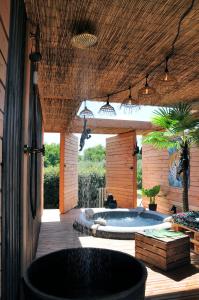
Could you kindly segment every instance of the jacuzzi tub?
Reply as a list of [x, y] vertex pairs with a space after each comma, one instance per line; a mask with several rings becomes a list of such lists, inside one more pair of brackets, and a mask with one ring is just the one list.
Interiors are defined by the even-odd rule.
[[117, 239], [133, 239], [135, 232], [139, 232], [143, 231], [147, 229], [152, 229], [157, 228], [162, 229], [171, 228], [171, 222], [166, 222], [163, 220], [169, 216], [167, 215], [152, 211], [141, 208], [133, 209], [114, 209], [96, 208], [91, 209], [83, 209], [78, 219], [75, 220], [73, 227], [79, 231], [88, 233], [91, 235], [98, 237]]

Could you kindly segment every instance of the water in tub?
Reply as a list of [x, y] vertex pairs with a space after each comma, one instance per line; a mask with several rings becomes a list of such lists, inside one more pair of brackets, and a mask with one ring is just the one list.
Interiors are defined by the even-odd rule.
[[162, 220], [155, 219], [151, 217], [142, 217], [142, 215], [132, 216], [115, 216], [107, 215], [105, 218], [106, 222], [106, 226], [110, 226], [127, 227], [137, 227], [146, 226], [157, 225], [162, 223]]

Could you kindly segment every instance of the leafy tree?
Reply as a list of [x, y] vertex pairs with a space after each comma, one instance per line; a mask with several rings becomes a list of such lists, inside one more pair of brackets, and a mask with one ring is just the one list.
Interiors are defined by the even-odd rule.
[[169, 108], [161, 108], [155, 112], [155, 116], [152, 121], [153, 124], [159, 127], [163, 131], [157, 131], [149, 133], [144, 139], [143, 142], [146, 144], [152, 144], [155, 148], [160, 149], [167, 148], [177, 148], [180, 152], [180, 159], [179, 166], [177, 172], [179, 177], [182, 173], [183, 185], [183, 191], [182, 196], [183, 208], [184, 212], [189, 210], [188, 195], [188, 172], [190, 160], [190, 149], [191, 145], [195, 144], [199, 145], [199, 119], [195, 118], [191, 112], [192, 108], [190, 104], [181, 103]]
[[105, 165], [103, 161], [98, 162], [88, 161], [80, 161], [78, 164], [78, 174], [81, 175], [87, 175], [94, 174], [94, 173], [99, 175], [100, 176], [105, 176], [106, 168], [105, 170]]
[[57, 166], [59, 164], [60, 160], [60, 148], [58, 144], [53, 143], [51, 144], [45, 144], [45, 154], [44, 163], [44, 167], [55, 166]]
[[105, 154], [106, 156], [105, 148], [101, 145], [97, 145], [97, 146], [90, 148], [86, 149], [84, 152], [83, 158], [84, 160], [97, 161], [101, 161], [105, 160]]
[[81, 162], [83, 160], [83, 156], [79, 154], [78, 157], [78, 162]]

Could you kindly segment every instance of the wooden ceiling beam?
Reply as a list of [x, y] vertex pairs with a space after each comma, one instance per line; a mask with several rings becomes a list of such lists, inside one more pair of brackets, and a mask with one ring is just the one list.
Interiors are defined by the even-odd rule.
[[[149, 122], [139, 121], [119, 120], [102, 119], [90, 118], [87, 123], [87, 127], [90, 128], [93, 134], [115, 134], [137, 130], [139, 130], [139, 132], [149, 130], [153, 130], [156, 128]], [[83, 119], [76, 117], [72, 122], [71, 126], [70, 131], [74, 133], [80, 133], [82, 132], [83, 124]]]

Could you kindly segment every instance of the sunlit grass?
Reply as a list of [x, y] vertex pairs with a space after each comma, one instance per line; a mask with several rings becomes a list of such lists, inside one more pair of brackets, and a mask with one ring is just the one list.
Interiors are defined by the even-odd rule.
[[106, 171], [105, 166], [105, 162], [103, 161], [79, 161], [78, 166], [78, 174], [81, 175], [86, 175], [93, 174], [93, 173], [97, 174], [101, 176], [104, 176]]

